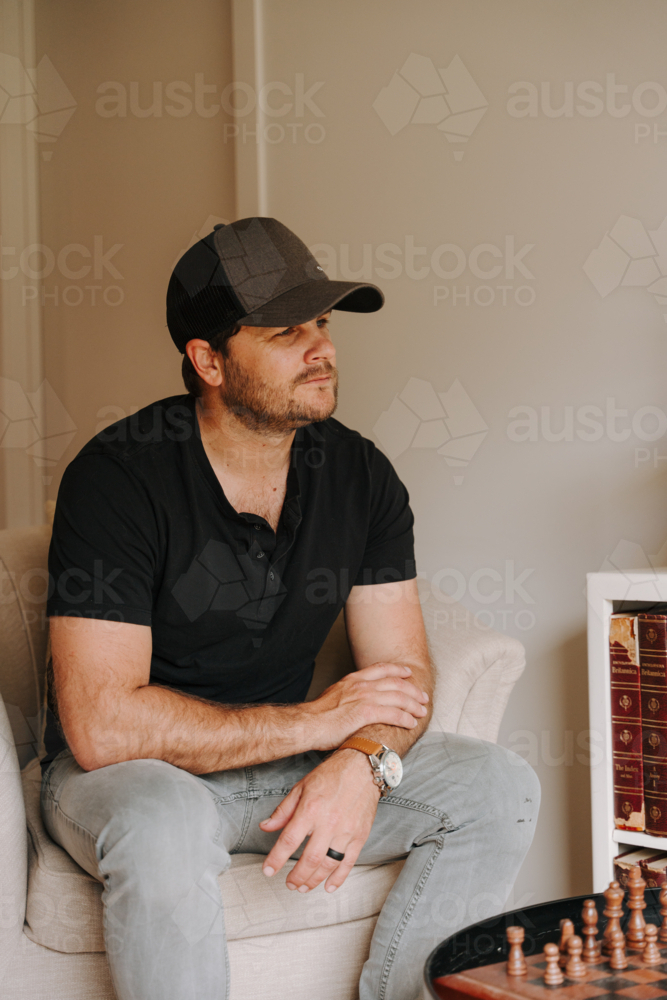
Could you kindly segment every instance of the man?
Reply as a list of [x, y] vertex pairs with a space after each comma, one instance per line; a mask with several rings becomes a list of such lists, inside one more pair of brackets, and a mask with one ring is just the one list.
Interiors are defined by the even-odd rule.
[[[274, 879], [290, 857], [299, 859], [286, 878], [290, 889], [340, 891], [354, 864], [408, 857], [381, 913], [360, 984], [360, 1000], [413, 1000], [420, 995], [423, 961], [437, 941], [469, 921], [468, 908], [483, 896], [501, 908], [532, 838], [539, 793], [533, 773], [522, 760], [491, 744], [451, 735], [427, 734], [433, 681], [416, 587], [411, 514], [406, 491], [386, 458], [368, 441], [331, 418], [338, 398], [335, 349], [327, 327], [332, 308], [370, 313], [383, 305], [382, 293], [372, 284], [330, 281], [302, 242], [275, 219], [245, 219], [217, 229], [180, 258], [166, 296], [168, 328], [183, 360], [187, 396], [163, 400], [97, 435], [67, 468], [59, 494], [49, 563], [55, 587], [49, 604], [56, 713], [47, 730], [42, 805], [46, 828], [85, 870], [104, 881], [106, 947], [118, 1000], [217, 1000], [228, 994], [226, 949], [217, 876], [238, 852], [264, 853], [263, 874]], [[316, 655], [343, 606], [356, 671], [305, 703]]]

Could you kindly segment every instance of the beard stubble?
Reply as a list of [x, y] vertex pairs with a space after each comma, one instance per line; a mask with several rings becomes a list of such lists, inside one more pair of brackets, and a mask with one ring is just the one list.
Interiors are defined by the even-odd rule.
[[[272, 386], [245, 371], [230, 354], [225, 360], [225, 382], [220, 388], [220, 397], [225, 406], [248, 428], [267, 434], [284, 433], [330, 417], [337, 407], [338, 391], [338, 371], [329, 361], [308, 368], [288, 386]], [[332, 380], [318, 391], [322, 398], [309, 402], [301, 402], [294, 398], [294, 391], [301, 383], [329, 374]]]

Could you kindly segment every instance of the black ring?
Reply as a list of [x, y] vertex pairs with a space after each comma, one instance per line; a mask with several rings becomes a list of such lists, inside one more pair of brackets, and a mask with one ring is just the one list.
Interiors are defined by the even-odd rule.
[[332, 858], [334, 860], [339, 862], [343, 860], [345, 856], [345, 854], [334, 850], [330, 848], [326, 852], [328, 857]]

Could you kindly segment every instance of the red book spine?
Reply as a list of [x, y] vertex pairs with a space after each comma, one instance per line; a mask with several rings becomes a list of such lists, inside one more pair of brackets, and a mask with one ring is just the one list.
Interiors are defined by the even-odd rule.
[[646, 821], [646, 832], [658, 836], [667, 836], [667, 615], [639, 614], [638, 619], [642, 712], [642, 740]]
[[636, 615], [612, 615], [610, 626], [610, 672], [614, 790], [614, 818], [616, 828], [637, 831], [645, 831], [645, 821], [642, 758], [642, 735], [639, 656]]

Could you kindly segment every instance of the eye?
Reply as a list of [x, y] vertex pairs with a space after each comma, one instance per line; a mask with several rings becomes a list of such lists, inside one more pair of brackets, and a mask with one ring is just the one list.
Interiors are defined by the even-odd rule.
[[329, 321], [330, 317], [326, 316], [328, 317], [319, 318], [317, 322], [318, 328], [323, 328], [328, 326]]
[[291, 327], [275, 335], [277, 337], [284, 337], [294, 332], [294, 329], [295, 328]]

